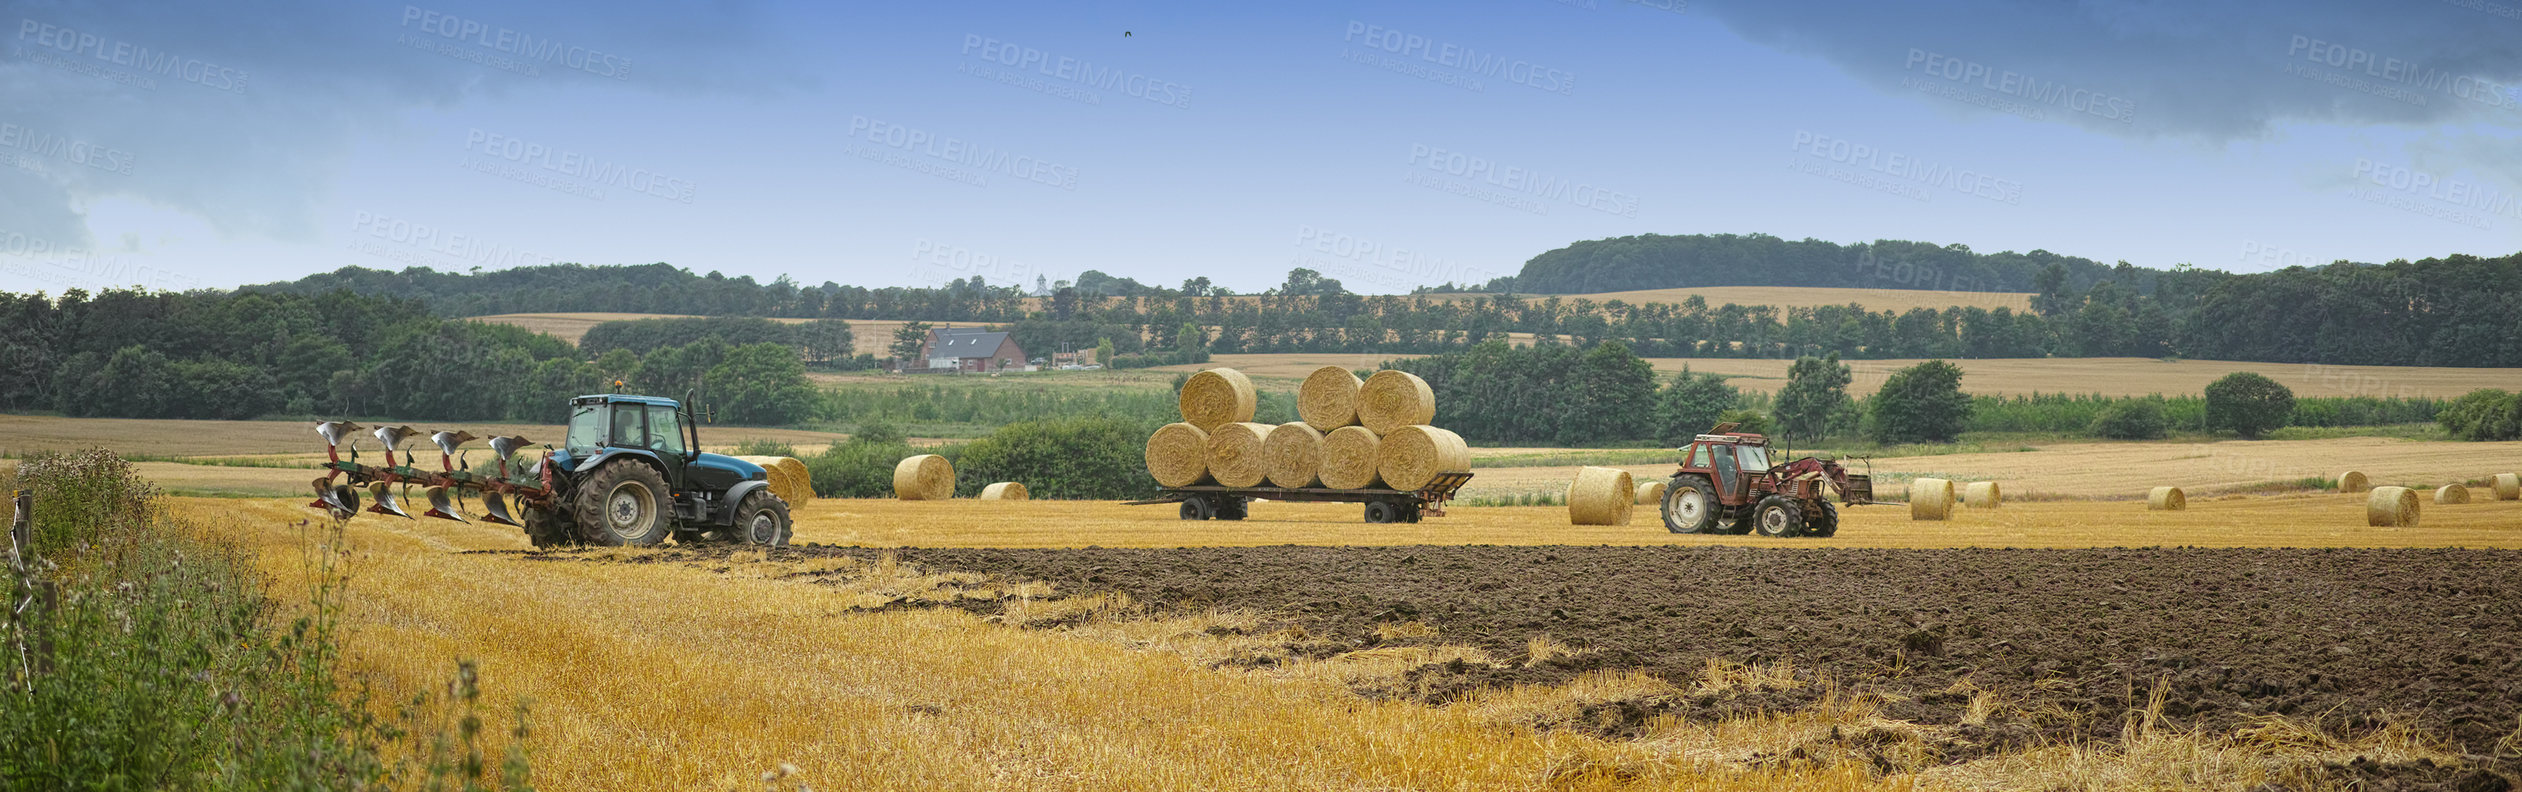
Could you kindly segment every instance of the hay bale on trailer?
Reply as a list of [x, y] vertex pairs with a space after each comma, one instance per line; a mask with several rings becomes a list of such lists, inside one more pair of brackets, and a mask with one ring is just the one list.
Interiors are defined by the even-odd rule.
[[1434, 419], [1435, 407], [1432, 389], [1424, 380], [1413, 374], [1396, 370], [1382, 370], [1366, 379], [1360, 389], [1356, 411], [1359, 423], [1381, 436], [1388, 437], [1405, 426], [1430, 424]]
[[985, 486], [977, 498], [984, 500], [1005, 500], [1018, 501], [1029, 500], [1029, 492], [1024, 484], [1017, 482], [999, 482]]
[[1428, 487], [1440, 474], [1470, 471], [1471, 458], [1467, 444], [1456, 432], [1432, 426], [1412, 425], [1403, 427], [1382, 436], [1378, 457], [1377, 471], [1386, 486], [1392, 489], [1410, 491]]
[[1249, 422], [1230, 422], [1209, 431], [1207, 458], [1208, 473], [1221, 485], [1231, 487], [1258, 487], [1267, 477], [1263, 447], [1266, 437], [1273, 428], [1269, 425]]
[[1934, 478], [1919, 478], [1911, 481], [1909, 492], [1910, 513], [1913, 520], [1946, 520], [1950, 518], [1955, 499], [1955, 488], [1950, 480]]
[[2368, 476], [2362, 472], [2352, 470], [2341, 473], [2337, 480], [2338, 492], [2351, 494], [2366, 492], [2371, 489]]
[[1204, 431], [1214, 431], [1223, 424], [1251, 421], [1257, 408], [1257, 392], [1247, 376], [1232, 368], [1212, 368], [1195, 373], [1187, 379], [1178, 397], [1178, 407], [1184, 421]]
[[2438, 488], [2434, 493], [2434, 501], [2439, 504], [2465, 504], [2471, 502], [2471, 496], [2467, 487], [2458, 483], [2451, 483]]
[[2001, 492], [1997, 482], [1973, 482], [1966, 485], [1963, 490], [1963, 501], [1966, 506], [1973, 508], [1998, 508], [2002, 502]]
[[1629, 522], [1637, 491], [1630, 474], [1619, 468], [1587, 466], [1580, 469], [1570, 484], [1565, 497], [1572, 525], [1624, 525]]
[[2366, 513], [2368, 525], [2376, 527], [2403, 527], [2417, 524], [2420, 512], [2420, 501], [2415, 491], [2405, 487], [2393, 486], [2372, 487], [2368, 495]]
[[1161, 487], [1194, 486], [1210, 480], [1207, 464], [1209, 433], [1188, 422], [1177, 422], [1160, 427], [1148, 440], [1145, 450], [1146, 465], [1150, 473]]
[[1634, 503], [1638, 505], [1660, 505], [1664, 495], [1667, 485], [1665, 481], [1658, 480], [1640, 483], [1636, 485]]
[[1322, 366], [1307, 376], [1298, 389], [1298, 410], [1301, 421], [1323, 434], [1358, 423], [1358, 404], [1363, 381], [1346, 369], [1338, 366]]
[[1266, 478], [1274, 487], [1301, 488], [1317, 486], [1323, 457], [1324, 436], [1307, 422], [1290, 422], [1273, 427], [1264, 440], [1262, 450]]
[[1381, 456], [1381, 437], [1364, 426], [1347, 426], [1332, 431], [1324, 436], [1322, 461], [1319, 466], [1318, 477], [1323, 486], [1335, 489], [1361, 489], [1373, 487], [1377, 483]]
[[2185, 510], [2186, 502], [2185, 495], [2179, 487], [2153, 487], [2148, 496], [2148, 510], [2175, 511]]
[[898, 498], [904, 500], [943, 500], [952, 498], [955, 485], [955, 475], [952, 464], [943, 457], [932, 453], [908, 457], [898, 462], [894, 475], [894, 487]]

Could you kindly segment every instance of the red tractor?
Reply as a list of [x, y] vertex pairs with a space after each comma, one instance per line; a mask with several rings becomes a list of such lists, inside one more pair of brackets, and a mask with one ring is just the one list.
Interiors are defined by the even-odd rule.
[[1673, 533], [1755, 533], [1769, 537], [1834, 536], [1838, 523], [1837, 509], [1825, 498], [1824, 483], [1848, 505], [1874, 503], [1870, 475], [1850, 474], [1838, 462], [1807, 456], [1773, 467], [1767, 438], [1759, 434], [1736, 432], [1736, 423], [1722, 423], [1679, 450], [1684, 454], [1680, 467], [1667, 486], [1662, 505], [1664, 524]]

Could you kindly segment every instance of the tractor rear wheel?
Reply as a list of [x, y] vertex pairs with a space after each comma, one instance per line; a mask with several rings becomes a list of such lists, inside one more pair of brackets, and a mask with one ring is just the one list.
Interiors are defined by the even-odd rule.
[[793, 534], [788, 503], [765, 489], [748, 494], [740, 503], [735, 516], [734, 532], [738, 543], [771, 546], [787, 546]]
[[1801, 535], [1804, 529], [1804, 517], [1801, 505], [1796, 500], [1780, 495], [1772, 495], [1763, 499], [1751, 513], [1751, 521], [1754, 531], [1765, 537], [1789, 537]]
[[1720, 507], [1712, 485], [1704, 475], [1682, 474], [1675, 477], [1668, 483], [1662, 505], [1663, 521], [1669, 532], [1680, 534], [1714, 533], [1717, 523], [1717, 513]]
[[672, 522], [665, 512], [666, 481], [656, 469], [634, 459], [621, 459], [604, 467], [578, 485], [575, 513], [581, 535], [588, 543], [606, 546], [654, 546], [663, 542], [672, 533]]
[[1838, 525], [1838, 516], [1836, 508], [1827, 501], [1816, 501], [1813, 508], [1807, 509], [1806, 516], [1807, 520], [1805, 533], [1809, 536], [1824, 538], [1834, 536]]

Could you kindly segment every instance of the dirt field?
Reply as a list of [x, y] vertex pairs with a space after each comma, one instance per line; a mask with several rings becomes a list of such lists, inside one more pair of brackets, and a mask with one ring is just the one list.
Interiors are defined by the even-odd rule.
[[[801, 551], [873, 559], [885, 554], [922, 567], [1045, 582], [1070, 596], [1122, 595], [1159, 612], [1223, 609], [1267, 614], [1257, 630], [1290, 630], [1292, 653], [1331, 653], [1416, 644], [1464, 644], [1515, 663], [1425, 665], [1380, 694], [1442, 704], [1480, 688], [1567, 684], [1586, 672], [1635, 669], [1676, 686], [1674, 693], [1615, 702], [1573, 725], [1612, 737], [1643, 738], [1659, 716], [1708, 721], [1801, 710], [1836, 694], [1882, 698], [1888, 718], [1948, 732], [1844, 735], [1890, 767], [1919, 739], [1936, 764], [1958, 763], [2042, 743], [2121, 739], [2159, 694], [2159, 727], [2220, 733], [2247, 728], [2272, 715], [2315, 720], [2348, 736], [2399, 725], [2442, 737], [2457, 753], [2493, 754], [2522, 713], [2522, 552], [2439, 550], [1789, 550], [1769, 548], [1431, 547], [1044, 550], [946, 549]], [[1767, 673], [1763, 683], [1681, 694], [1705, 669], [1728, 664]], [[956, 604], [994, 615], [1001, 603], [967, 600]], [[1398, 623], [1419, 626], [1395, 638]], [[2522, 770], [2522, 754], [2502, 762]]]
[[[1973, 394], [2018, 395], [2041, 393], [2124, 395], [2199, 395], [2210, 382], [2234, 371], [2256, 371], [2290, 387], [2297, 396], [2406, 396], [2457, 397], [2479, 388], [2513, 388], [2522, 382], [2522, 369], [2427, 367], [2334, 366], [2193, 360], [2167, 361], [2142, 358], [1953, 359], [1964, 372], [1962, 390]], [[1372, 369], [1389, 356], [1349, 353], [1217, 354], [1210, 364], [1159, 368], [1184, 371], [1214, 366], [1233, 367], [1255, 376], [1298, 379], [1323, 364]], [[1773, 359], [1707, 358], [1648, 358], [1658, 372], [1673, 373], [1683, 369], [1729, 376], [1729, 384], [1746, 391], [1772, 393], [1783, 385], [1790, 360]], [[1870, 394], [1893, 372], [1922, 361], [1915, 359], [1846, 361], [1852, 370], [1851, 393]]]
[[[2447, 483], [2480, 481], [2499, 473], [2522, 472], [2522, 442], [2485, 443], [2368, 438], [2196, 443], [2063, 443], [2040, 445], [2035, 450], [1874, 459], [1870, 467], [1878, 477], [1898, 482], [1920, 475], [1963, 481], [1997, 481], [2010, 497], [2142, 499], [2153, 486], [2180, 486], [2192, 498], [2260, 485], [2314, 477], [2333, 478], [2349, 468], [2365, 472], [2376, 483], [2432, 488]], [[1572, 466], [1479, 468], [1466, 494], [1563, 490], [1575, 470]], [[1661, 479], [1673, 474], [1673, 463], [1619, 466], [1636, 476]], [[1878, 487], [1878, 495], [1899, 499], [1898, 487]], [[1865, 462], [1851, 462], [1859, 473], [1867, 469]]]

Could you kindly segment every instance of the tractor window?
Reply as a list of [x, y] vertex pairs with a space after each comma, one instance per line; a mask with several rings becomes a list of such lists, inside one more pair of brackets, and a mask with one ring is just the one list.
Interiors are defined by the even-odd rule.
[[1702, 444], [1693, 444], [1690, 449], [1690, 456], [1687, 466], [1694, 469], [1707, 469], [1710, 463], [1708, 447]]
[[1768, 454], [1769, 448], [1747, 445], [1738, 447], [1737, 454], [1741, 469], [1748, 473], [1756, 473], [1768, 471], [1771, 467]]
[[632, 404], [615, 404], [612, 415], [610, 445], [623, 448], [646, 448], [648, 435], [646, 419], [647, 411], [644, 405]]
[[570, 418], [564, 447], [572, 456], [583, 457], [593, 454], [604, 438], [606, 410], [603, 404], [588, 404], [575, 407]]
[[663, 407], [656, 407], [649, 412], [650, 424], [650, 448], [666, 454], [681, 455], [684, 451], [684, 438], [678, 415], [674, 410]]

